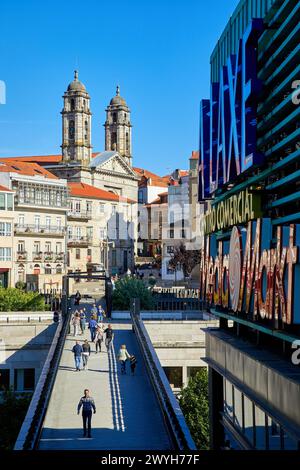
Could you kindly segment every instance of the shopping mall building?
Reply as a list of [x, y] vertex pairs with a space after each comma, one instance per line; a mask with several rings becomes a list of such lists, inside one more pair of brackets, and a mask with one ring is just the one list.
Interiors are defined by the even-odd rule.
[[205, 235], [205, 246], [202, 253], [200, 289], [207, 308], [220, 319], [220, 328], [210, 330], [206, 336], [209, 372], [211, 427], [211, 448], [258, 449], [300, 449], [300, 107], [300, 0], [241, 0], [229, 21], [211, 56], [211, 98], [200, 101], [200, 124], [199, 199], [205, 206], [205, 214], [200, 224]]

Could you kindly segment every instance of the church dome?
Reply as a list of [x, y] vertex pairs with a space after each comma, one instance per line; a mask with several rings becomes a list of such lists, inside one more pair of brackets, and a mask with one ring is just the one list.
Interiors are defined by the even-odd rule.
[[116, 96], [113, 97], [110, 102], [110, 105], [117, 106], [127, 106], [125, 99], [120, 96], [120, 88], [118, 85], [116, 91]]
[[78, 72], [79, 71], [75, 70], [74, 75], [74, 80], [70, 83], [68, 87], [68, 91], [86, 91], [86, 89], [83, 83], [78, 80]]

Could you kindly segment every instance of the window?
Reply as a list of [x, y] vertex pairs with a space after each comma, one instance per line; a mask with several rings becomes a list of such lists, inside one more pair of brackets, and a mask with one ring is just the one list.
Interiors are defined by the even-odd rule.
[[11, 236], [12, 230], [12, 224], [10, 223], [4, 222], [0, 222], [0, 236]]
[[79, 240], [81, 239], [81, 227], [76, 227], [76, 239]]
[[85, 140], [89, 139], [88, 138], [88, 121], [85, 121]]
[[92, 239], [93, 237], [93, 227], [87, 227], [87, 237], [88, 239]]
[[174, 253], [174, 246], [167, 246], [167, 253], [170, 254]]
[[56, 217], [56, 224], [59, 232], [61, 230], [62, 224], [62, 220], [59, 216], [57, 219]]
[[76, 260], [80, 260], [80, 249], [78, 248], [76, 248]]
[[52, 274], [52, 273], [51, 265], [50, 264], [46, 264], [45, 267], [45, 274]]
[[18, 252], [23, 253], [21, 252], [25, 252], [25, 242], [23, 241], [19, 241], [18, 244]]
[[11, 194], [7, 194], [7, 209], [8, 211], [12, 211], [13, 209], [13, 195]]
[[144, 201], [143, 195], [143, 191], [141, 190], [139, 190], [138, 193], [138, 201], [139, 203], [143, 203]]
[[0, 247], [0, 261], [11, 261], [11, 248], [6, 248]]
[[62, 274], [62, 266], [61, 265], [57, 265], [56, 268], [56, 273], [58, 274]]
[[7, 390], [9, 389], [10, 383], [10, 370], [8, 369], [0, 369], [0, 391]]
[[57, 242], [56, 245], [56, 254], [58, 254], [62, 253], [62, 244], [61, 242]]
[[5, 204], [5, 193], [0, 193], [0, 210], [4, 210], [6, 209]]
[[38, 275], [40, 274], [40, 265], [38, 264], [36, 264], [34, 265], [33, 274]]
[[[71, 111], [74, 111], [75, 109], [75, 100], [73, 99], [71, 99]], [[72, 122], [74, 122], [73, 120]]]
[[25, 219], [24, 215], [19, 215], [18, 222], [19, 227], [24, 227], [25, 223]]
[[99, 233], [99, 237], [100, 239], [104, 239], [105, 237], [105, 230], [104, 229], [100, 229]]
[[117, 121], [117, 113], [113, 113], [113, 123], [116, 123]]
[[34, 242], [33, 248], [33, 252], [37, 254], [40, 252], [40, 243], [38, 242]]
[[74, 127], [75, 125], [74, 120], [70, 120], [69, 125], [69, 139], [74, 139], [75, 131], [75, 127]]
[[34, 221], [35, 229], [38, 231], [40, 227], [40, 216], [36, 215], [35, 217], [34, 215]]
[[87, 213], [91, 213], [92, 211], [92, 203], [91, 201], [87, 201], [86, 203], [86, 207]]
[[112, 215], [115, 215], [116, 213], [116, 205], [112, 205]]
[[130, 133], [126, 132], [126, 150], [129, 151], [129, 134]]
[[35, 200], [36, 204], [41, 205], [42, 201], [42, 194], [40, 189], [37, 189], [36, 192], [36, 198]]
[[114, 150], [115, 148], [115, 146], [117, 142], [117, 133], [115, 132], [112, 133], [111, 141], [112, 147], [111, 149]]
[[51, 218], [50, 216], [46, 216], [46, 229], [49, 230], [50, 230], [51, 224]]
[[99, 206], [99, 210], [100, 214], [104, 214], [105, 212], [105, 205], [101, 203]]
[[68, 235], [68, 239], [71, 240], [73, 235], [73, 231], [71, 226], [69, 226], [67, 227]]
[[34, 390], [35, 382], [35, 369], [15, 369], [14, 372], [14, 390], [17, 391], [32, 391]]
[[75, 211], [76, 213], [80, 213], [81, 211], [81, 205], [80, 201], [75, 201], [74, 208], [75, 206]]
[[170, 384], [172, 388], [181, 388], [183, 384], [182, 379], [182, 367], [163, 367], [165, 373]]
[[46, 253], [50, 253], [51, 251], [51, 242], [46, 242], [45, 245], [45, 251]]

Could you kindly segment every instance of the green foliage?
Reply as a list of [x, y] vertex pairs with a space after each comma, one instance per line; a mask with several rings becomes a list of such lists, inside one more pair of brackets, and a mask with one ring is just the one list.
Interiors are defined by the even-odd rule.
[[45, 303], [43, 297], [39, 293], [33, 292], [25, 292], [17, 288], [0, 288], [0, 311], [34, 311], [45, 310]]
[[13, 449], [14, 445], [27, 411], [31, 398], [31, 394], [23, 394], [17, 397], [15, 395], [11, 390], [5, 392], [4, 390], [0, 405], [0, 420], [1, 424], [0, 429], [0, 450], [9, 450]]
[[26, 283], [21, 281], [18, 281], [15, 285], [16, 288], [21, 290], [25, 290], [26, 288]]
[[140, 298], [140, 305], [142, 310], [148, 310], [154, 307], [154, 303], [151, 291], [147, 287], [143, 281], [135, 278], [126, 277], [116, 282], [114, 291], [113, 292], [112, 303], [113, 301], [113, 309], [122, 310], [130, 310], [130, 300], [134, 298]]
[[208, 373], [205, 367], [203, 368], [190, 379], [187, 387], [182, 392], [180, 399], [180, 405], [190, 431], [198, 450], [209, 449], [209, 415], [208, 392]]

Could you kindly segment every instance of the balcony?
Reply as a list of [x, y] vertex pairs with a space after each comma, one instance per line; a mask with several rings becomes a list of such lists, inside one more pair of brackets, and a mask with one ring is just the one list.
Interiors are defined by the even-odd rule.
[[27, 259], [27, 251], [17, 251], [17, 261], [26, 261]]
[[55, 253], [51, 251], [43, 252], [39, 251], [41, 252], [33, 252], [32, 255], [32, 261], [35, 262], [64, 262], [64, 258], [65, 254], [64, 252], [56, 253]]
[[71, 247], [87, 247], [92, 241], [92, 237], [88, 236], [81, 236], [83, 237], [73, 238], [69, 238], [68, 241], [68, 246]]
[[59, 237], [63, 237], [65, 233], [65, 228], [60, 226], [48, 225], [34, 225], [26, 224], [22, 225], [18, 224], [15, 224], [15, 226], [14, 231], [16, 235], [32, 235], [36, 236], [37, 235], [50, 237], [48, 236]]
[[67, 216], [68, 220], [77, 220], [86, 221], [91, 219], [92, 217], [92, 212], [90, 211], [82, 211], [78, 212], [74, 211], [68, 211]]
[[32, 253], [32, 260], [35, 262], [41, 262], [43, 259], [43, 254], [42, 252], [38, 252], [36, 251]]

